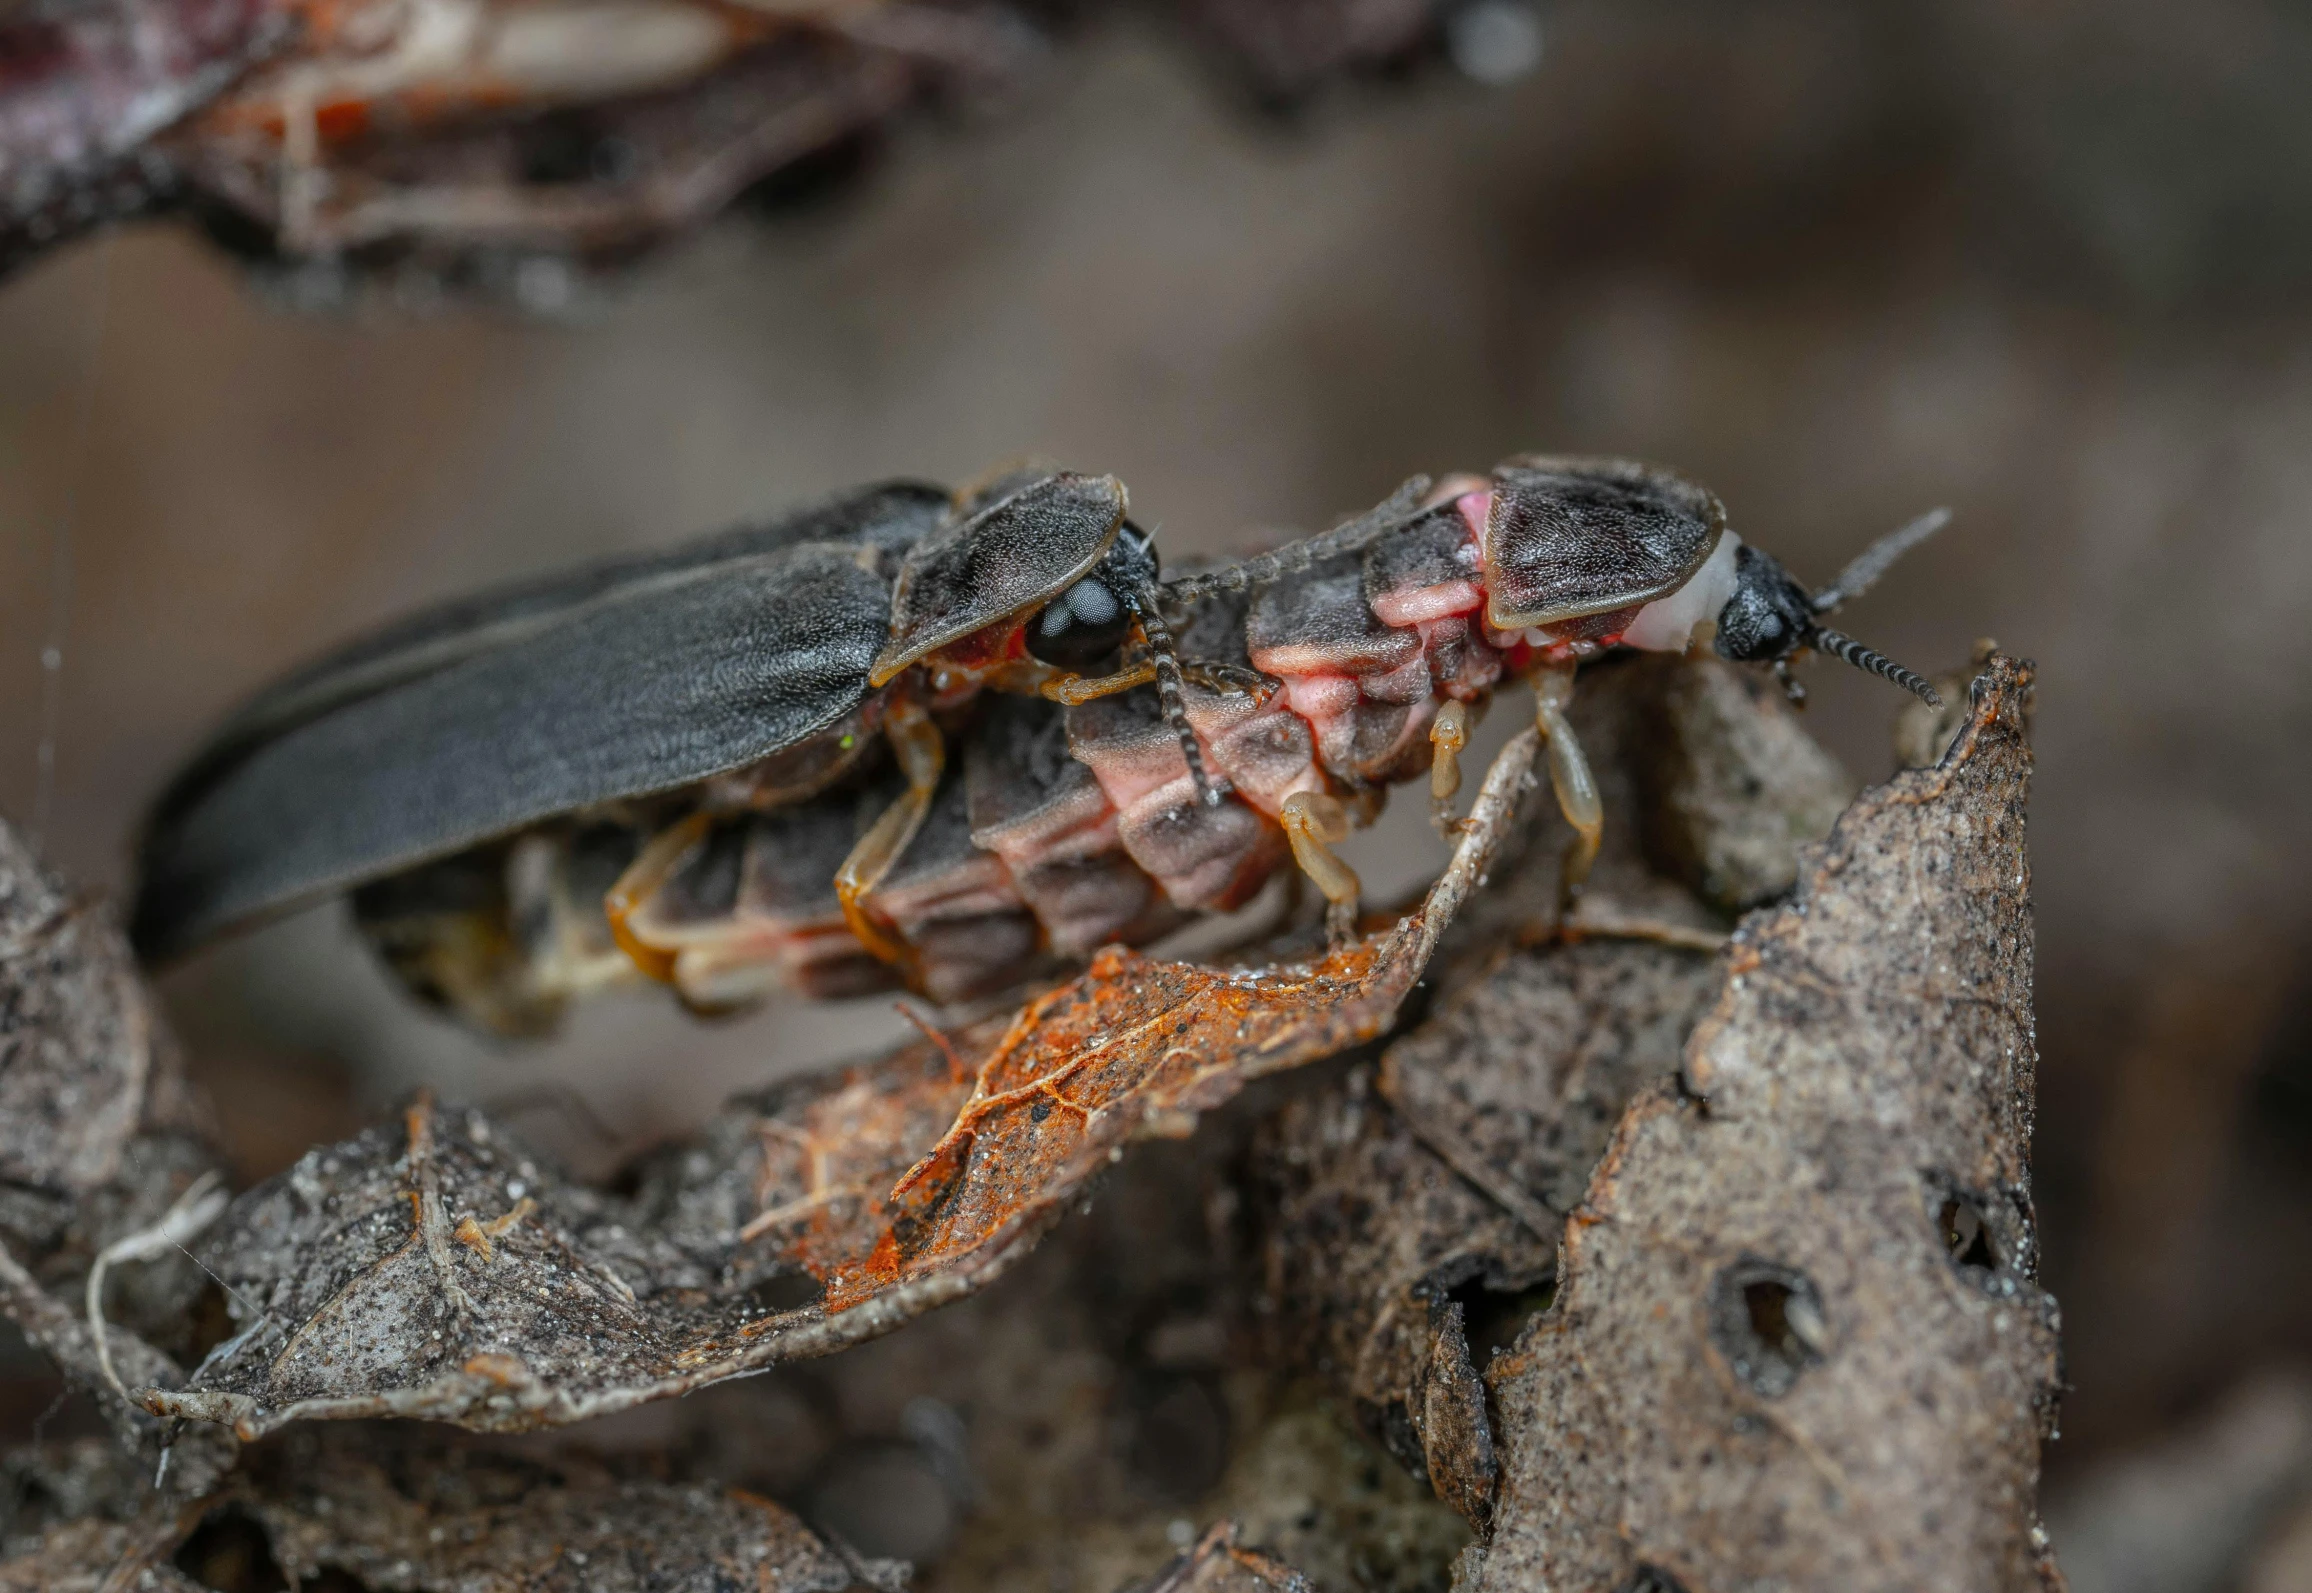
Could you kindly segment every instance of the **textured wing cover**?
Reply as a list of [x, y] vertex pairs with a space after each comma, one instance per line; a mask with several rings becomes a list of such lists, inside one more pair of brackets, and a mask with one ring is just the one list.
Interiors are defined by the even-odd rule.
[[1707, 560], [1725, 526], [1724, 510], [1712, 494], [1674, 475], [1627, 461], [1520, 457], [1496, 469], [1486, 540], [1488, 620], [1499, 631], [1546, 624], [1641, 604], [1677, 589]]
[[559, 623], [528, 628], [513, 641], [351, 700], [202, 766], [167, 796], [146, 837], [133, 935], [146, 957], [166, 957], [231, 926], [474, 844], [559, 813], [685, 784], [790, 747], [847, 715], [865, 696], [867, 667], [887, 632], [888, 592], [882, 576], [862, 567], [857, 546], [813, 544], [694, 568], [686, 579], [642, 583], [618, 598], [574, 606]]
[[880, 553], [898, 554], [943, 520], [949, 495], [936, 485], [898, 481], [855, 490], [763, 523], [730, 528], [654, 553], [610, 559], [441, 604], [388, 625], [275, 682], [239, 709], [220, 729], [182, 780], [198, 779], [203, 766], [345, 703], [538, 633], [589, 606], [687, 580], [698, 571], [808, 543], [839, 543], [873, 547]]
[[916, 543], [907, 555], [894, 590], [891, 636], [872, 672], [877, 685], [926, 654], [1060, 593], [1092, 569], [1114, 540], [1126, 512], [1126, 492], [1118, 479], [1062, 473], [1040, 479]]

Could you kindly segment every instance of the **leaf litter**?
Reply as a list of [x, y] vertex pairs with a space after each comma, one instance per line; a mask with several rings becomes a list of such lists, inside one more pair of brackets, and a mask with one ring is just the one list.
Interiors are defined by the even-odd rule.
[[[886, 1059], [727, 1109], [696, 1150], [667, 1159], [632, 1204], [571, 1182], [529, 1155], [483, 1114], [414, 1100], [400, 1122], [319, 1151], [238, 1200], [196, 1249], [235, 1303], [238, 1331], [176, 1388], [152, 1388], [143, 1401], [153, 1415], [223, 1423], [248, 1440], [298, 1420], [403, 1415], [500, 1430], [572, 1423], [864, 1340], [991, 1283], [1061, 1216], [1133, 1138], [1180, 1135], [1252, 1079], [1329, 1055], [1381, 1033], [1422, 972], [1445, 926], [1488, 866], [1527, 782], [1537, 737], [1523, 732], [1491, 770], [1450, 864], [1412, 914], [1306, 964], [1240, 970], [1159, 962], [1115, 947], [1009, 1022], [910, 1046]], [[818, 1297], [782, 1307], [766, 1302], [814, 1288]]]
[[[1843, 778], [1743, 676], [1706, 663], [1603, 669], [1575, 709], [1619, 823], [1575, 920], [1554, 916], [1554, 817], [1511, 823], [1519, 779], [1488, 790], [1499, 810], [1416, 916], [1322, 959], [1248, 974], [1112, 955], [1019, 1015], [731, 1103], [690, 1143], [651, 1158], [629, 1197], [569, 1182], [480, 1115], [426, 1101], [243, 1196], [195, 1246], [237, 1307], [236, 1333], [190, 1373], [114, 1326], [114, 1360], [146, 1389], [140, 1440], [220, 1445], [156, 1494], [144, 1469], [113, 1504], [17, 1512], [0, 1586], [196, 1586], [182, 1568], [238, 1530], [283, 1567], [335, 1566], [365, 1587], [563, 1587], [530, 1548], [588, 1518], [676, 1575], [640, 1586], [884, 1586], [900, 1573], [717, 1481], [756, 1414], [816, 1385], [854, 1406], [934, 1387], [961, 1533], [929, 1563], [938, 1593], [1039, 1583], [1111, 1587], [1178, 1551], [1137, 1589], [1506, 1588], [1544, 1575], [1668, 1589], [1839, 1562], [1854, 1586], [1957, 1586], [1955, 1564], [2019, 1588], [2052, 1573], [2031, 1511], [2038, 1445], [2052, 1417], [2052, 1303], [2036, 1290], [2025, 1147], [2030, 1106], [2028, 872], [2020, 857], [2027, 668], [1985, 655], [1972, 714], [1938, 767], [1864, 794], [1820, 856], [1795, 849], [1836, 814]], [[704, 1471], [650, 1445], [641, 1470], [426, 1428], [304, 1427], [266, 1440], [231, 1478], [232, 1429], [249, 1438], [306, 1418], [412, 1414], [497, 1430], [567, 1423], [775, 1366], [686, 1403]], [[188, 1156], [98, 1237], [61, 1179], [52, 1276], [10, 1262], [0, 1296], [38, 1344], [93, 1381], [87, 1322], [50, 1293], [180, 1198], [207, 1166]], [[1134, 1157], [1068, 1244], [1029, 1254], [1134, 1140], [1174, 1137], [1216, 1110], [1189, 1163]], [[1880, 1515], [1883, 1470], [1857, 1460], [1863, 1433], [1902, 1457], [1918, 1499]], [[1446, 1533], [1383, 1479], [1386, 1452], [1470, 1524]], [[1928, 1385], [1959, 1401], [1965, 1431], [1939, 1434], [1891, 1393]], [[730, 1581], [729, 1546], [802, 1579]], [[1871, 1192], [1861, 1213], [1804, 1192], [1843, 1178]], [[1431, 983], [1386, 1051], [1373, 1052], [1435, 953]], [[780, 1498], [833, 1499], [784, 1457]], [[1910, 1524], [1931, 1509], [1950, 1528], [1934, 1562]], [[946, 1302], [959, 1307], [879, 1345], [865, 1342]], [[1111, 1412], [1074, 1437], [1093, 1389]], [[1698, 1454], [1742, 1456], [1713, 1480]], [[1725, 958], [1711, 949], [1759, 901]], [[968, 1300], [1027, 1260], [1027, 1277]]]

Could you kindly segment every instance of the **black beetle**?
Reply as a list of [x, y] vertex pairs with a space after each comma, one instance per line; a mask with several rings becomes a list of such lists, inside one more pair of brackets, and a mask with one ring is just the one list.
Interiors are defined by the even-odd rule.
[[[944, 758], [931, 713], [944, 697], [988, 683], [1030, 690], [1074, 675], [1005, 650], [1051, 603], [1071, 616], [1046, 649], [1067, 658], [1092, 657], [1082, 634], [1095, 590], [1139, 620], [1157, 572], [1146, 538], [1125, 526], [1125, 489], [1114, 478], [1053, 474], [1010, 479], [960, 500], [916, 482], [875, 486], [774, 522], [437, 608], [342, 649], [260, 694], [226, 722], [163, 793], [145, 829], [132, 936], [142, 956], [165, 961], [222, 932], [564, 814], [750, 770], [744, 801], [775, 808], [837, 781], [879, 735], [890, 738], [911, 786], [844, 868], [853, 891], [867, 888], [919, 825]], [[917, 691], [886, 689], [916, 664], [929, 665]], [[1111, 622], [1097, 627], [1113, 652], [1122, 639]]]

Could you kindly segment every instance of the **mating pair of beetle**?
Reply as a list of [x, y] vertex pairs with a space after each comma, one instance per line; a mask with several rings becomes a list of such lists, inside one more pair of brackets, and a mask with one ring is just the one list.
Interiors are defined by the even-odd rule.
[[1518, 457], [1485, 476], [1416, 477], [1369, 513], [1276, 551], [1166, 579], [1115, 478], [1017, 473], [955, 496], [914, 483], [873, 486], [777, 521], [432, 610], [347, 648], [262, 693], [225, 724], [162, 797], [146, 832], [132, 934], [147, 958], [172, 958], [225, 931], [342, 890], [384, 957], [416, 992], [500, 1032], [538, 1029], [575, 993], [641, 972], [703, 1008], [736, 1005], [782, 985], [831, 996], [902, 980], [939, 1001], [999, 988], [1108, 941], [1144, 942], [1194, 912], [1243, 904], [1289, 855], [1326, 898], [1335, 935], [1352, 925], [1360, 883], [1331, 846], [1378, 811], [1388, 786], [1427, 770], [1438, 822], [1447, 827], [1472, 716], [1505, 681], [1531, 681], [1557, 801], [1578, 836], [1565, 864], [1568, 893], [1580, 887], [1604, 823], [1597, 789], [1564, 714], [1579, 665], [1616, 647], [1678, 652], [1709, 641], [1723, 657], [1786, 668], [1803, 648], [1827, 652], [1936, 701], [1926, 682], [1821, 622], [1944, 520], [1938, 511], [1882, 539], [1814, 594], [1730, 530], [1717, 498], [1672, 474], [1621, 461]]

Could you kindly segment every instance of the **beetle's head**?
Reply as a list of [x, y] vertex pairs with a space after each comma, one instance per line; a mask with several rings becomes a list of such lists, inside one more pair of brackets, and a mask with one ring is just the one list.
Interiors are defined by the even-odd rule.
[[1941, 698], [1927, 681], [1852, 638], [1820, 624], [1821, 619], [1869, 584], [1896, 556], [1940, 527], [1948, 517], [1939, 511], [1877, 542], [1827, 589], [1810, 595], [1777, 559], [1745, 543], [1736, 551], [1735, 590], [1718, 615], [1715, 649], [1732, 661], [1772, 664], [1795, 699], [1802, 696], [1786, 672], [1790, 659], [1803, 648], [1823, 652], [1910, 690], [1931, 705], [1941, 707]]
[[1027, 621], [1024, 642], [1029, 655], [1043, 662], [1070, 671], [1089, 671], [1118, 652], [1131, 635], [1142, 605], [1141, 594], [1156, 580], [1158, 565], [1153, 545], [1146, 534], [1128, 520], [1121, 527], [1114, 543], [1093, 570], [1055, 597]]
[[1782, 663], [1806, 645], [1816, 623], [1809, 595], [1777, 559], [1744, 542], [1735, 553], [1735, 591], [1718, 616], [1715, 646], [1721, 656], [1737, 662]]

